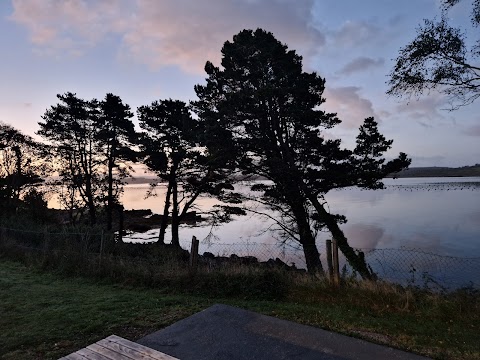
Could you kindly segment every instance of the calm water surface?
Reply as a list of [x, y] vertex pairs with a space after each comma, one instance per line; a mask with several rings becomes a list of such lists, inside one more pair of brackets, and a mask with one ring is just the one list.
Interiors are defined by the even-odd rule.
[[[352, 247], [367, 249], [378, 248], [414, 248], [443, 255], [463, 257], [480, 257], [480, 177], [464, 178], [427, 178], [385, 179], [386, 190], [362, 190], [354, 187], [329, 192], [326, 197], [331, 212], [345, 215], [349, 221], [342, 227]], [[251, 242], [262, 243], [277, 243], [276, 233], [267, 230], [272, 222], [257, 215], [249, 215], [235, 218], [236, 220], [213, 229], [214, 242], [225, 243]], [[128, 185], [122, 199], [126, 209], [150, 209], [155, 213], [161, 213], [163, 205], [163, 188], [159, 186], [158, 197], [145, 198], [149, 185]], [[200, 239], [205, 239], [212, 230], [211, 226], [193, 227], [183, 226], [180, 231], [181, 239], [188, 240], [193, 235]], [[206, 198], [199, 201], [200, 209], [210, 208], [216, 201]], [[135, 238], [147, 239], [156, 235], [158, 230], [141, 235], [135, 234]], [[319, 233], [318, 238], [319, 248], [328, 237], [329, 233]]]
[[[432, 288], [451, 289], [466, 286], [480, 288], [480, 177], [468, 178], [430, 178], [388, 179], [384, 181], [386, 188], [381, 190], [362, 190], [354, 187], [329, 192], [326, 197], [330, 211], [347, 216], [348, 223], [341, 225], [352, 247], [364, 250], [367, 262], [380, 278], [400, 283]], [[278, 257], [288, 263], [295, 263], [297, 267], [305, 268], [303, 253], [296, 243], [281, 244], [278, 240], [278, 234], [269, 230], [274, 224], [272, 220], [251, 213], [215, 228], [201, 223], [196, 226], [180, 226], [181, 245], [188, 250], [193, 235], [201, 240], [199, 252], [209, 251], [217, 255], [255, 256], [262, 261]], [[157, 187], [157, 197], [146, 197], [149, 185], [126, 185], [122, 200], [126, 209], [151, 209], [154, 213], [161, 214], [163, 210], [165, 187], [161, 185]], [[155, 241], [158, 235], [158, 228], [144, 233], [131, 234], [124, 240], [134, 242]], [[317, 246], [321, 254], [322, 263], [326, 266], [325, 249], [325, 240], [330, 238], [329, 233], [324, 232], [317, 235]], [[199, 211], [207, 210], [217, 203], [214, 199], [202, 198], [198, 202]], [[55, 199], [51, 199], [49, 206], [58, 207]], [[238, 189], [248, 190], [246, 184], [239, 184]], [[345, 262], [341, 254], [340, 262], [342, 267]], [[167, 229], [166, 241], [170, 241]]]

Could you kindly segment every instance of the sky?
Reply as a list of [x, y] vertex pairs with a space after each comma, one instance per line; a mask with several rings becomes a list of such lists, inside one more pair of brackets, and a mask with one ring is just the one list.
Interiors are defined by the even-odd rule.
[[[375, 116], [382, 134], [395, 141], [386, 158], [393, 158], [401, 151], [412, 157], [412, 166], [465, 166], [480, 163], [480, 101], [456, 111], [448, 111], [447, 99], [441, 94], [433, 92], [415, 100], [400, 99], [386, 95], [388, 76], [400, 49], [414, 39], [417, 27], [427, 18], [440, 17], [439, 0], [174, 0], [0, 0], [0, 120], [34, 137], [41, 117], [49, 107], [57, 103], [56, 95], [71, 91], [84, 99], [102, 99], [109, 92], [119, 96], [133, 109], [159, 99], [196, 100], [194, 85], [203, 83], [206, 76], [203, 68], [207, 60], [220, 65], [222, 44], [244, 29], [263, 28], [301, 55], [305, 71], [314, 71], [326, 79], [325, 110], [337, 113], [342, 122], [329, 136], [344, 139], [346, 147], [353, 147], [358, 128], [366, 117]], [[469, 25], [469, 10], [467, 1], [455, 7], [450, 14], [455, 24]]]

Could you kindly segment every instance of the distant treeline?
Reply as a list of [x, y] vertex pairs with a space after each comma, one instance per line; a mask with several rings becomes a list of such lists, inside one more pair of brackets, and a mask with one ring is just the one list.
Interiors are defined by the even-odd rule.
[[[394, 177], [397, 178], [422, 177], [467, 177], [480, 176], [480, 164], [476, 164], [474, 165], [455, 168], [447, 167], [413, 167], [394, 174], [391, 174], [386, 177], [390, 178]], [[152, 177], [131, 177], [126, 180], [127, 183], [132, 184], [142, 184], [155, 182], [156, 180], [161, 181], [160, 179]], [[258, 180], [264, 180], [264, 178], [257, 177]]]
[[480, 176], [480, 164], [476, 164], [472, 166], [467, 166], [455, 168], [447, 167], [413, 167], [388, 176], [389, 177], [405, 178], [412, 177], [463, 177]]

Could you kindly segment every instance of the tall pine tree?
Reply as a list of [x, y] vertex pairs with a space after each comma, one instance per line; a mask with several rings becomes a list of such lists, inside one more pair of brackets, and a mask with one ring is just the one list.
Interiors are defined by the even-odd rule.
[[220, 131], [222, 139], [215, 147], [223, 146], [225, 152], [235, 158], [237, 167], [247, 174], [259, 175], [271, 181], [268, 185], [256, 184], [251, 189], [261, 192], [262, 201], [288, 218], [288, 223], [284, 224], [284, 229], [302, 245], [308, 269], [311, 273], [323, 272], [316, 243], [315, 232], [325, 226], [337, 240], [340, 248], [354, 268], [365, 278], [373, 278], [361, 254], [353, 251], [338, 224], [342, 217], [326, 210], [323, 196], [332, 189], [355, 185], [368, 188], [378, 188], [382, 186], [381, 179], [390, 172], [398, 171], [408, 166], [409, 161], [403, 153], [396, 160], [386, 163], [381, 156], [392, 145], [378, 131], [374, 119], [367, 119], [360, 129], [356, 150], [342, 149], [340, 140], [329, 140], [324, 138], [324, 129], [330, 129], [341, 122], [335, 114], [327, 113], [320, 108], [325, 101], [322, 96], [326, 81], [315, 73], [307, 73], [302, 70], [302, 58], [277, 40], [271, 33], [258, 29], [256, 31], [245, 30], [234, 36], [233, 42], [226, 41], [222, 49], [222, 69], [207, 61], [205, 68], [207, 74], [206, 85], [197, 85], [195, 89], [199, 100], [193, 103], [193, 109], [206, 124], [212, 138], [219, 137]]
[[97, 137], [105, 159], [106, 173], [106, 200], [107, 230], [112, 230], [113, 209], [120, 204], [118, 198], [122, 191], [123, 179], [129, 175], [132, 170], [131, 163], [136, 161], [138, 155], [134, 148], [137, 136], [132, 119], [133, 115], [128, 104], [124, 104], [119, 96], [107, 93], [104, 99], [98, 103], [98, 122], [100, 129]]

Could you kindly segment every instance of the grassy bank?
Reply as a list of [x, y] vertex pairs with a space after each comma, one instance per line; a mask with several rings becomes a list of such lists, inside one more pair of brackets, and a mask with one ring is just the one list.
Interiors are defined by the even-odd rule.
[[[60, 275], [34, 267], [0, 258], [0, 359], [51, 359], [66, 354], [113, 333], [134, 340], [186, 317], [215, 303], [224, 303], [298, 322], [341, 332], [441, 359], [480, 359], [478, 341], [480, 310], [478, 295], [462, 292], [443, 296], [403, 289], [384, 284], [374, 284], [350, 282], [340, 289], [336, 289], [327, 283], [301, 276], [294, 276], [279, 272], [277, 276], [287, 285], [280, 300], [272, 298], [269, 290], [264, 297], [254, 285], [252, 291], [246, 283], [238, 294], [222, 291], [223, 282], [218, 279], [228, 279], [233, 273], [225, 273], [221, 276], [201, 274], [203, 284], [210, 288], [210, 296], [206, 291], [194, 286], [182, 288], [138, 285], [130, 282], [127, 286], [121, 281], [106, 277], [102, 279]], [[239, 284], [243, 275], [237, 271], [233, 279]], [[260, 273], [258, 282], [267, 280]], [[250, 280], [258, 275], [252, 272]]]

